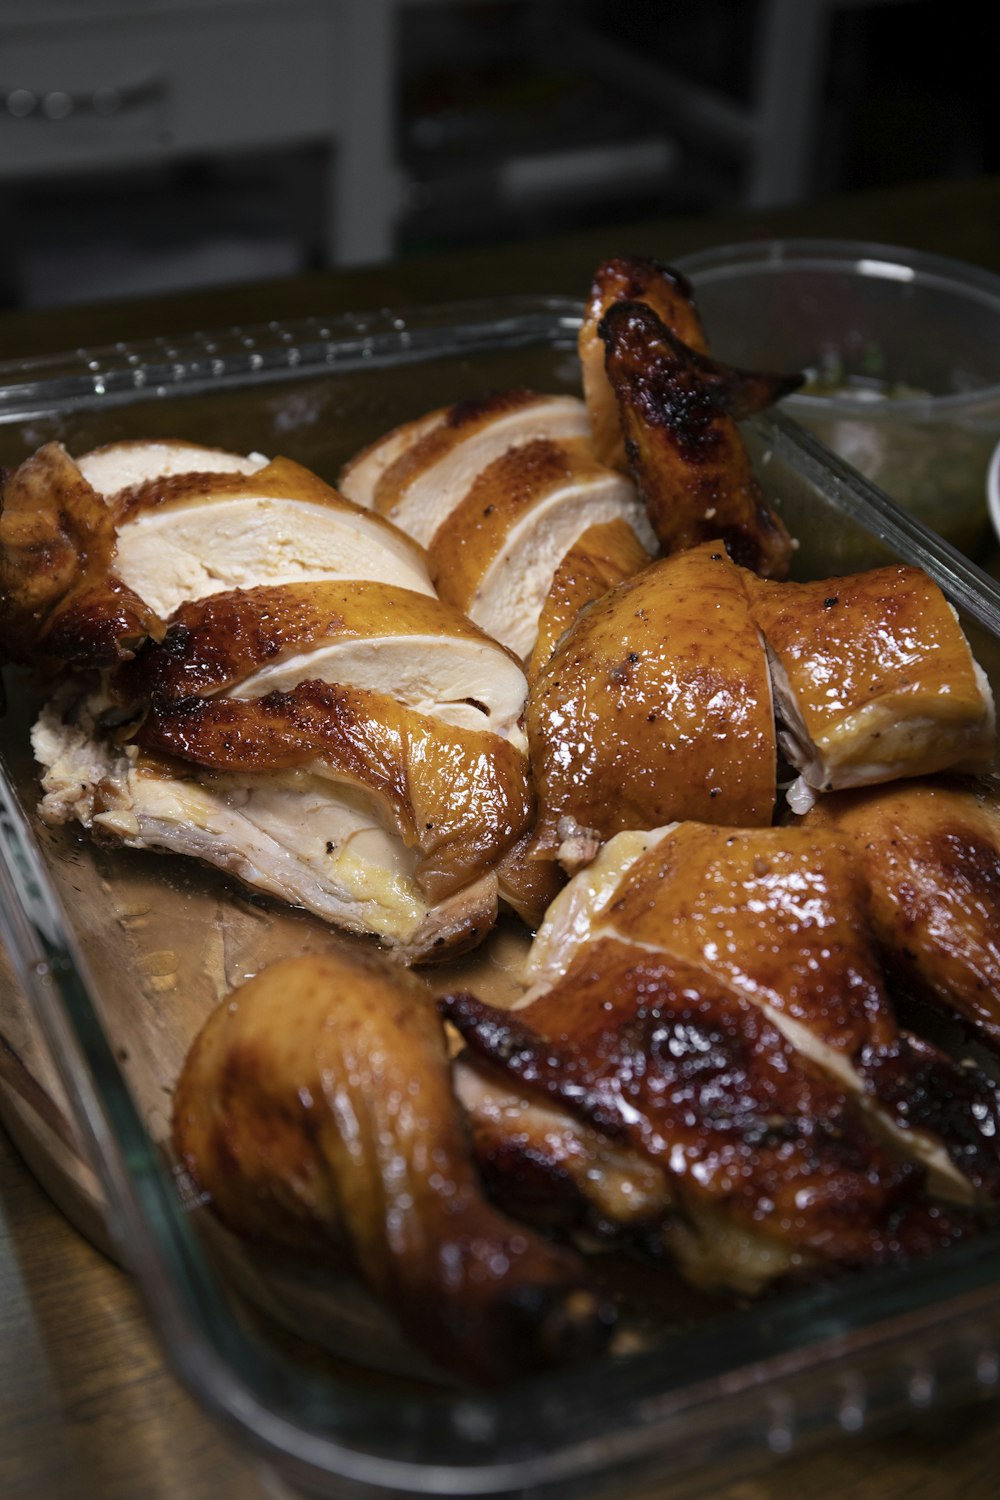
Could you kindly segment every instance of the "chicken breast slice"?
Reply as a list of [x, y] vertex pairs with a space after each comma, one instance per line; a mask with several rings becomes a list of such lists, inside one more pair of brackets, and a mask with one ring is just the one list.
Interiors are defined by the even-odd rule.
[[254, 698], [293, 689], [301, 681], [316, 680], [380, 691], [419, 711], [467, 728], [483, 729], [524, 745], [520, 721], [526, 690], [525, 676], [517, 660], [452, 606], [431, 597], [364, 579], [238, 590], [183, 605], [175, 614], [162, 644], [152, 644], [115, 677], [115, 691], [126, 703], [141, 702], [152, 696], [178, 698], [192, 695]]
[[425, 436], [446, 421], [450, 408], [440, 408], [412, 421], [400, 425], [374, 441], [355, 455], [343, 466], [338, 477], [338, 488], [343, 495], [365, 508], [373, 508], [375, 504], [375, 492], [384, 473], [410, 448], [414, 446]]
[[536, 641], [540, 614], [558, 565], [585, 530], [622, 518], [647, 550], [655, 550], [655, 539], [631, 484], [620, 475], [595, 463], [584, 439], [539, 439], [513, 447], [480, 471], [468, 492], [438, 529], [428, 547], [433, 581], [440, 595], [468, 613], [483, 628], [523, 659], [530, 654]]
[[398, 530], [338, 494], [315, 475], [288, 460], [277, 459], [251, 476], [225, 473], [167, 476], [122, 493], [117, 499], [118, 541], [115, 568], [123, 581], [162, 615], [170, 615], [182, 602], [235, 588], [334, 578], [369, 578], [432, 595], [424, 552]]
[[509, 449], [539, 439], [559, 440], [588, 437], [589, 423], [583, 401], [571, 396], [542, 396], [532, 392], [515, 390], [456, 405], [385, 468], [373, 491], [373, 507], [425, 547], [466, 494], [480, 472]]
[[236, 473], [250, 475], [267, 466], [268, 459], [260, 454], [241, 455], [180, 440], [126, 440], [104, 445], [78, 457], [76, 463], [87, 480], [97, 492], [109, 500], [121, 492], [158, 478], [191, 473]]
[[385, 826], [378, 803], [362, 788], [297, 770], [261, 776], [188, 771], [131, 747], [122, 752], [96, 737], [86, 713], [72, 724], [52, 704], [44, 710], [32, 734], [34, 752], [43, 769], [41, 816], [55, 826], [73, 820], [129, 848], [148, 848], [198, 858], [257, 890], [309, 911], [351, 932], [375, 935], [408, 958], [442, 957], [467, 945], [469, 927], [487, 929], [496, 917], [496, 880], [490, 875], [437, 904], [426, 900], [414, 875], [419, 854]]

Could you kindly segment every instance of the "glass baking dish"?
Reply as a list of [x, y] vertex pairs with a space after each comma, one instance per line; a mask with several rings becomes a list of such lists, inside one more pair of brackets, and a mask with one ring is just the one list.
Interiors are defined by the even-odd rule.
[[[26, 736], [39, 690], [9, 673], [0, 798], [0, 929], [11, 965], [0, 1005], [0, 1077], [4, 1118], [41, 1177], [82, 1227], [110, 1244], [137, 1280], [172, 1365], [210, 1410], [237, 1427], [282, 1477], [312, 1494], [344, 1496], [635, 1496], [668, 1474], [674, 1495], [711, 1489], [774, 1455], [996, 1388], [1000, 1380], [1000, 1234], [991, 1232], [920, 1263], [783, 1292], [749, 1307], [693, 1295], [664, 1272], [609, 1258], [601, 1270], [622, 1296], [628, 1351], [486, 1393], [445, 1386], [411, 1361], [350, 1282], [324, 1279], [280, 1291], [285, 1268], [234, 1253], [177, 1185], [165, 1152], [170, 1079], [193, 1032], [222, 989], [284, 950], [337, 940], [311, 920], [235, 890], [221, 877], [171, 856], [100, 850], [70, 829], [47, 830], [34, 820], [35, 780]], [[243, 451], [283, 452], [333, 479], [343, 459], [395, 423], [443, 403], [506, 385], [578, 391], [577, 304], [562, 299], [520, 299], [357, 318], [313, 319], [0, 366], [0, 462], [11, 465], [51, 438], [77, 452], [122, 436], [175, 436]], [[924, 566], [957, 606], [979, 659], [1000, 693], [1000, 589], [971, 563], [779, 415], [755, 421], [746, 431], [763, 484], [799, 541], [797, 576], [823, 576], [898, 559]], [[324, 1309], [318, 1346], [300, 1337], [316, 1306]], [[479, 966], [502, 972], [503, 931]]]

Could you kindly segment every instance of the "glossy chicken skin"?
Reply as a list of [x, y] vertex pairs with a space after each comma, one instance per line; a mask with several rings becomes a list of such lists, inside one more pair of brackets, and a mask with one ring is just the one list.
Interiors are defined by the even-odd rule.
[[4, 483], [0, 511], [0, 651], [14, 662], [61, 662], [76, 667], [106, 666], [129, 657], [146, 638], [163, 633], [157, 615], [114, 574], [115, 526], [105, 504], [61, 446], [50, 442], [23, 463]]
[[578, 342], [584, 393], [591, 426], [593, 451], [600, 462], [628, 473], [628, 465], [617, 400], [605, 372], [605, 347], [598, 330], [611, 304], [621, 301], [641, 302], [652, 308], [666, 327], [688, 347], [703, 354], [709, 351], [688, 281], [679, 273], [651, 259], [621, 256], [608, 259], [597, 268], [585, 306]]
[[990, 764], [995, 734], [994, 710], [988, 684], [976, 664], [954, 612], [936, 584], [921, 570], [900, 565], [829, 580], [776, 584], [746, 577], [754, 617], [766, 641], [774, 675], [776, 699], [784, 722], [783, 749], [811, 788], [826, 790], [919, 775], [948, 768], [984, 769]]
[[606, 838], [622, 830], [652, 828], [682, 816], [729, 824], [769, 823], [775, 798], [775, 742], [765, 654], [750, 618], [739, 572], [719, 544], [708, 544], [657, 562], [606, 595], [580, 616], [531, 686], [526, 717], [531, 763], [539, 794], [538, 849], [555, 851], [561, 840], [559, 821], [568, 818]]
[[173, 1136], [178, 1159], [227, 1225], [243, 1235], [326, 1252], [346, 1248], [361, 1275], [388, 1304], [412, 1338], [448, 1370], [474, 1381], [493, 1381], [601, 1347], [610, 1332], [610, 1312], [591, 1287], [577, 1258], [505, 1219], [485, 1201], [472, 1164], [452, 1091], [444, 1032], [428, 990], [402, 973], [389, 974], [373, 959], [329, 953], [285, 960], [241, 987], [214, 1012], [191, 1050], [175, 1092]]
[[868, 885], [871, 922], [888, 967], [920, 995], [967, 1023], [984, 1042], [1000, 1050], [1000, 810], [997, 781], [938, 778], [835, 794], [819, 801], [803, 820], [806, 827], [831, 828], [850, 839]]
[[238, 590], [183, 605], [173, 616], [163, 642], [116, 675], [115, 688], [125, 702], [224, 693], [240, 697], [258, 697], [314, 678], [388, 693], [401, 702], [449, 721], [516, 738], [527, 685], [519, 663], [457, 610], [429, 596], [367, 580], [340, 580]]
[[610, 306], [599, 329], [606, 348], [606, 372], [617, 400], [631, 472], [664, 552], [674, 552], [711, 539], [721, 539], [736, 562], [767, 577], [783, 577], [787, 572], [793, 546], [782, 521], [766, 504], [735, 421], [794, 389], [799, 378], [759, 376], [733, 370], [694, 352], [672, 334], [651, 308], [640, 302], [616, 302]]
[[839, 1090], [814, 1073], [762, 1013], [742, 997], [680, 961], [607, 939], [580, 951], [561, 982], [522, 1010], [499, 1012], [465, 993], [448, 996], [443, 1009], [473, 1052], [503, 1067], [530, 1092], [555, 1101], [664, 1168], [678, 1206], [719, 1208], [727, 1220], [802, 1253], [813, 1263], [843, 1265], [870, 1263], [925, 1252], [952, 1239], [956, 1229], [942, 1213], [920, 1200], [921, 1171], [894, 1160], [875, 1142]]
[[651, 555], [626, 520], [618, 519], [588, 528], [567, 552], [555, 571], [539, 617], [536, 641], [527, 668], [529, 677], [535, 677], [548, 661], [560, 639], [585, 606], [594, 602], [619, 583], [636, 574], [652, 560]]
[[521, 752], [497, 735], [445, 725], [382, 694], [316, 681], [305, 681], [290, 690], [251, 700], [197, 697], [153, 702], [134, 738], [144, 749], [224, 772], [264, 772], [300, 768], [363, 788], [383, 809], [383, 818], [395, 827], [406, 845], [420, 850], [415, 876], [428, 899], [438, 901], [488, 872], [528, 826], [533, 806]]
[[538, 941], [548, 952], [547, 972], [567, 966], [579, 945], [608, 937], [665, 955], [731, 990], [762, 1011], [796, 1051], [835, 1084], [857, 1098], [898, 1151], [933, 1167], [938, 1192], [968, 1201], [973, 1192], [1000, 1197], [1000, 1158], [995, 1147], [1000, 1111], [989, 1087], [931, 1046], [899, 1029], [888, 1001], [881, 966], [868, 927], [868, 888], [851, 846], [833, 830], [821, 827], [733, 830], [686, 822], [669, 829], [625, 868], [589, 926], [571, 894], [560, 898], [567, 911], [551, 910], [546, 927], [566, 926], [563, 941], [544, 929]]

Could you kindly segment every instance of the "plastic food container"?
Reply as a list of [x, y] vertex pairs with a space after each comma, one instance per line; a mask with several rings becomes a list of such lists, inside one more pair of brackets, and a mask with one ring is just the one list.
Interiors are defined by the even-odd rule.
[[731, 363], [809, 373], [806, 389], [785, 400], [784, 409], [886, 492], [973, 556], [989, 534], [983, 488], [991, 450], [1000, 437], [1000, 277], [959, 261], [898, 248], [852, 241], [786, 240], [731, 245], [685, 258], [678, 264], [693, 281], [714, 352]]
[[[0, 807], [0, 928], [11, 965], [0, 994], [0, 1096], [5, 1121], [67, 1211], [97, 1238], [107, 1237], [136, 1279], [171, 1364], [207, 1407], [237, 1429], [285, 1480], [319, 1496], [634, 1497], [670, 1478], [672, 1494], [705, 1489], [788, 1450], [995, 1389], [1000, 1379], [1000, 1234], [990, 1233], [920, 1263], [785, 1291], [747, 1308], [695, 1295], [652, 1266], [602, 1264], [623, 1299], [627, 1351], [485, 1393], [442, 1385], [404, 1351], [351, 1281], [315, 1274], [310, 1282], [225, 1240], [204, 1210], [180, 1194], [165, 1150], [170, 1086], [187, 1043], [220, 991], [274, 956], [330, 936], [318, 923], [235, 889], [221, 876], [175, 857], [99, 848], [71, 829], [43, 829], [33, 817], [37, 792], [27, 735], [39, 690], [10, 672]], [[52, 437], [76, 451], [123, 436], [175, 435], [243, 450], [282, 451], [332, 477], [346, 456], [395, 422], [471, 393], [515, 384], [576, 390], [578, 306], [565, 300], [523, 300], [327, 322], [318, 319], [0, 367], [0, 462], [11, 463]], [[1000, 590], [970, 563], [784, 419], [757, 422], [748, 434], [760, 475], [800, 542], [799, 576], [823, 576], [897, 558], [925, 566], [959, 609], [979, 659], [1000, 691]], [[502, 967], [504, 936], [473, 963]]]

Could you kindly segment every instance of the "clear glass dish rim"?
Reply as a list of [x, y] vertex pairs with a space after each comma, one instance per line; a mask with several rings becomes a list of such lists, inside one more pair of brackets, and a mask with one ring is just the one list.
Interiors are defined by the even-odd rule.
[[[555, 1488], [661, 1451], [673, 1424], [713, 1412], [713, 1422], [748, 1422], [760, 1396], [795, 1375], [797, 1384], [838, 1364], [850, 1338], [857, 1358], [891, 1340], [899, 1326], [946, 1340], [967, 1304], [1000, 1323], [1000, 1233], [985, 1235], [917, 1265], [871, 1273], [861, 1282], [797, 1293], [678, 1338], [667, 1350], [616, 1359], [610, 1383], [604, 1365], [552, 1373], [495, 1393], [443, 1393], [408, 1402], [402, 1432], [398, 1396], [361, 1393], [275, 1368], [231, 1318], [168, 1175], [136, 1112], [111, 1047], [97, 1023], [90, 976], [10, 784], [0, 778], [0, 930], [24, 993], [33, 1007], [110, 1206], [111, 1228], [139, 1285], [170, 1361], [207, 1405], [275, 1459], [292, 1459], [306, 1474], [423, 1494], [498, 1494], [530, 1485]], [[405, 360], [538, 345], [572, 349], [579, 324], [579, 305], [569, 299], [528, 297], [263, 326], [253, 351], [274, 357], [274, 371], [249, 361], [234, 347], [233, 364], [207, 378], [199, 368], [178, 377], [170, 393], [281, 378], [288, 347], [303, 344], [302, 332], [329, 327], [313, 364], [300, 358], [289, 371], [300, 376]], [[806, 476], [834, 484], [841, 509], [906, 558], [925, 566], [955, 602], [1000, 640], [1000, 589], [975, 566], [780, 414], [758, 424], [767, 441]], [[32, 381], [31, 403], [51, 410], [148, 397], [149, 386], [99, 392], [74, 370], [90, 357], [110, 371], [134, 369], [117, 348], [29, 362], [55, 371], [51, 379]], [[227, 346], [243, 329], [146, 345], [157, 356], [165, 347]], [[374, 1451], [373, 1435], [397, 1440], [396, 1451]], [[0, 365], [0, 420], [6, 420], [4, 374]], [[714, 1368], [708, 1355], [727, 1351]]]
[[[681, 256], [673, 264], [694, 283], [701, 277], [735, 275], [747, 269], [778, 272], [787, 268], [834, 269], [840, 271], [854, 269], [860, 276], [903, 283], [934, 285], [989, 305], [1000, 319], [1000, 276], [959, 259], [883, 243], [829, 238], [780, 238], [737, 242]], [[876, 408], [853, 399], [795, 393], [784, 400], [784, 408], [805, 418], [829, 415], [877, 424], [917, 419], [944, 420], [1000, 404], [1000, 381], [973, 391], [930, 397], [897, 398]], [[912, 277], [897, 275], [901, 268], [913, 273]]]

